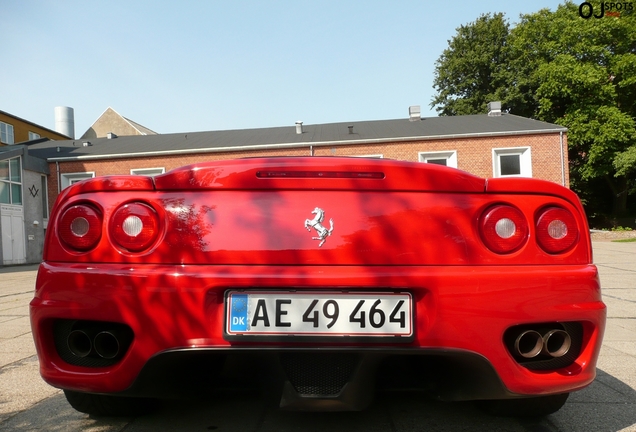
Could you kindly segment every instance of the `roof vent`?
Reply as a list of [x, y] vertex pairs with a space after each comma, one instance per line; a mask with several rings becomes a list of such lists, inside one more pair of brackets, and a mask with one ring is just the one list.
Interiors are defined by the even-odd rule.
[[349, 134], [353, 134], [354, 132], [353, 133], [353, 128], [354, 126], [352, 125], [350, 125], [348, 126]]
[[115, 134], [116, 133], [111, 132], [110, 132], [106, 134], [107, 139], [114, 139], [119, 137]]
[[421, 120], [421, 110], [419, 105], [414, 105], [416, 106], [410, 106], [409, 109], [409, 121], [416, 121]]
[[297, 121], [295, 122], [296, 128], [296, 134], [302, 134], [303, 132], [303, 122], [301, 121]]
[[488, 103], [487, 108], [488, 106], [488, 116], [501, 116], [501, 102], [497, 101], [492, 102]]

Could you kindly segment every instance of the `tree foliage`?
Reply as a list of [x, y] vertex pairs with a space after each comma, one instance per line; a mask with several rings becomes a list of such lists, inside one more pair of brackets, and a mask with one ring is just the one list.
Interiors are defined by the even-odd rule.
[[505, 53], [506, 39], [509, 33], [509, 26], [502, 13], [483, 15], [473, 23], [457, 28], [458, 35], [449, 42], [449, 46], [438, 60], [436, 64], [435, 75], [436, 77], [434, 87], [439, 91], [432, 104], [438, 106], [438, 111], [443, 115], [461, 115], [482, 112], [488, 102], [501, 99], [499, 92], [504, 85], [500, 68], [506, 64]]
[[[484, 113], [488, 101], [501, 100], [504, 109], [511, 113], [558, 124], [568, 127], [568, 134], [571, 186], [593, 207], [594, 197], [589, 197], [586, 187], [591, 180], [603, 179], [614, 197], [613, 214], [620, 215], [627, 210], [627, 192], [636, 192], [636, 27], [636, 11], [606, 11], [605, 17], [584, 19], [579, 15], [579, 5], [567, 1], [553, 12], [547, 9], [523, 16], [511, 30], [501, 24], [505, 20], [501, 14], [483, 16], [473, 23], [461, 27], [437, 62], [434, 86], [438, 92], [431, 105], [442, 115]], [[492, 55], [488, 75], [479, 85], [463, 86], [455, 83], [474, 82], [475, 72], [468, 63]], [[499, 48], [492, 48], [494, 29], [500, 29], [497, 41]], [[595, 12], [601, 10], [599, 1], [592, 1]], [[457, 49], [468, 46], [471, 50]]]

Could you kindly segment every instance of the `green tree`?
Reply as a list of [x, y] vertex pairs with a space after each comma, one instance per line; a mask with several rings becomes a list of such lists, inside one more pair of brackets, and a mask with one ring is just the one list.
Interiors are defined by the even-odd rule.
[[501, 99], [499, 92], [505, 87], [501, 68], [505, 66], [507, 62], [505, 56], [506, 40], [509, 34], [509, 26], [501, 12], [493, 15], [487, 14], [480, 17], [473, 23], [457, 28], [458, 34], [449, 42], [449, 46], [436, 62], [434, 88], [438, 91], [431, 106], [437, 106], [437, 111], [442, 115], [459, 115], [483, 113], [488, 102]]
[[[457, 93], [451, 88], [442, 96], [440, 91], [431, 104], [442, 114], [460, 114], [446, 107], [446, 102], [465, 97], [469, 100], [480, 100], [491, 95], [500, 96], [504, 108], [515, 114], [559, 124], [569, 128], [568, 134], [571, 186], [595, 212], [594, 203], [604, 201], [589, 194], [590, 186], [602, 178], [613, 197], [612, 214], [619, 216], [625, 214], [627, 209], [627, 194], [635, 192], [636, 151], [636, 14], [632, 11], [606, 11], [605, 17], [584, 19], [580, 15], [578, 5], [568, 1], [553, 12], [546, 9], [520, 17], [519, 23], [509, 31], [501, 56], [504, 64], [491, 66], [498, 73], [487, 93], [477, 88], [465, 95]], [[456, 55], [451, 46], [438, 60], [435, 81], [438, 92], [444, 82], [439, 71], [450, 71], [457, 75], [457, 69], [445, 65]], [[491, 52], [490, 40], [473, 40], [476, 52], [482, 44], [484, 52]], [[471, 33], [464, 30], [453, 39], [470, 37]], [[601, 10], [599, 1], [592, 1], [596, 15]], [[483, 107], [472, 112], [485, 112]]]

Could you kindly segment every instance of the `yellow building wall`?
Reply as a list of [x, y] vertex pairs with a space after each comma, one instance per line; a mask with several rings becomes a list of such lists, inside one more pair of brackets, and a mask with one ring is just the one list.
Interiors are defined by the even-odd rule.
[[[59, 133], [17, 117], [0, 112], [0, 121], [12, 125], [14, 133], [14, 144], [20, 143], [29, 140], [29, 132], [31, 132], [39, 134], [41, 138], [48, 138], [52, 140], [66, 140], [70, 138]], [[0, 145], [6, 145], [6, 143], [1, 143]]]

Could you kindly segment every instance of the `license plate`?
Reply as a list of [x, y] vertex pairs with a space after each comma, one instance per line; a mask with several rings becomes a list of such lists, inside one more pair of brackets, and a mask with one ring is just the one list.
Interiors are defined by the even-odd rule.
[[282, 291], [229, 291], [226, 298], [226, 334], [231, 335], [273, 336], [278, 335], [317, 336], [412, 336], [412, 296], [408, 293], [294, 292]]

